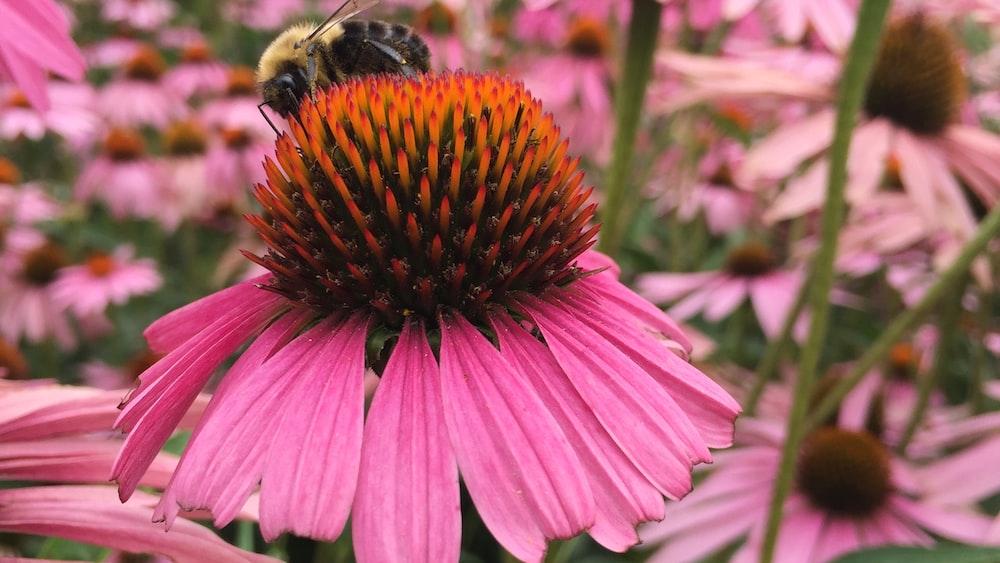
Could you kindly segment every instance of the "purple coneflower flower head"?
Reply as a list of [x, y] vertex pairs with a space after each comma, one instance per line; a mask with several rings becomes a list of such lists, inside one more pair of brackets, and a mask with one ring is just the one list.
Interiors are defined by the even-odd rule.
[[59, 270], [58, 279], [53, 282], [53, 298], [80, 318], [102, 315], [111, 304], [121, 305], [134, 296], [152, 293], [162, 285], [162, 279], [156, 268], [155, 262], [150, 259], [134, 259], [134, 248], [127, 245], [118, 248], [113, 253], [99, 252], [92, 253], [83, 264], [68, 266]]
[[184, 97], [181, 93], [167, 87], [161, 82], [167, 67], [163, 57], [156, 48], [147, 45], [142, 47], [125, 63], [119, 76], [108, 84], [99, 92], [98, 103], [100, 112], [110, 123], [120, 126], [130, 126], [149, 125], [155, 127], [165, 127], [170, 121], [184, 116], [188, 111]]
[[215, 94], [224, 90], [227, 82], [228, 72], [226, 65], [216, 59], [212, 50], [208, 43], [201, 38], [185, 45], [182, 50], [178, 64], [166, 72], [163, 79], [164, 83], [168, 88], [176, 90], [186, 98], [196, 95]]
[[78, 201], [100, 201], [106, 204], [115, 218], [160, 218], [164, 224], [176, 224], [173, 210], [163, 204], [166, 181], [161, 167], [148, 156], [144, 138], [133, 130], [113, 128], [105, 136], [101, 153], [84, 167], [74, 187], [75, 197]]
[[59, 270], [68, 265], [69, 261], [64, 250], [53, 242], [46, 242], [40, 245], [19, 253], [17, 265], [12, 275], [0, 278], [0, 334], [15, 343], [24, 338], [31, 342], [40, 342], [51, 338], [64, 349], [72, 348], [77, 342], [65, 312], [53, 299], [53, 283], [58, 276]]
[[[634, 525], [663, 517], [662, 495], [677, 500], [691, 489], [691, 466], [712, 460], [709, 448], [729, 446], [738, 405], [717, 385], [669, 349], [662, 339], [690, 348], [674, 322], [617, 281], [613, 262], [589, 249], [597, 232], [582, 175], [552, 119], [520, 84], [499, 76], [457, 73], [406, 78], [381, 76], [351, 80], [307, 99], [266, 164], [267, 182], [254, 190], [264, 212], [249, 219], [269, 248], [250, 258], [270, 273], [204, 298], [157, 321], [146, 332], [152, 350], [167, 355], [139, 377], [141, 384], [126, 402], [117, 425], [129, 434], [112, 474], [126, 499], [188, 405], [225, 359], [249, 342], [222, 380], [155, 514], [171, 522], [181, 507], [207, 507], [222, 525], [259, 484], [262, 533], [271, 540], [283, 531], [324, 539], [337, 538], [350, 516], [358, 561], [458, 561], [460, 546], [459, 474], [484, 522], [504, 547], [521, 560], [541, 561], [548, 540], [588, 532], [601, 544], [620, 551], [637, 542]], [[381, 378], [365, 417], [365, 375], [371, 367]]]
[[154, 30], [166, 24], [176, 11], [176, 6], [172, 0], [101, 0], [101, 14], [103, 18], [111, 22], [121, 22], [138, 29], [149, 30]]

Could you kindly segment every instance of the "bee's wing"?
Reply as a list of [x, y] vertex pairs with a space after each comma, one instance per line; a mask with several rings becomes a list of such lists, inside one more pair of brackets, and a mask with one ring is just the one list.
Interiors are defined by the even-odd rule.
[[322, 35], [330, 29], [359, 13], [370, 8], [379, 3], [380, 0], [345, 0], [343, 4], [313, 30], [308, 36], [296, 43], [295, 47], [298, 48]]

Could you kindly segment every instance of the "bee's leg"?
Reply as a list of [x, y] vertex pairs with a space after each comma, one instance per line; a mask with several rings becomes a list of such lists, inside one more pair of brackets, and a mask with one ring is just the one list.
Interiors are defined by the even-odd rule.
[[275, 126], [267, 114], [263, 109], [264, 106], [267, 105], [267, 102], [261, 102], [257, 107], [261, 114], [270, 126], [275, 133], [275, 135], [280, 136], [280, 132]]
[[317, 56], [315, 51], [319, 43], [313, 42], [306, 47], [307, 65], [307, 81], [309, 86], [311, 98], [315, 100], [316, 88], [316, 80], [317, 74], [315, 57]]

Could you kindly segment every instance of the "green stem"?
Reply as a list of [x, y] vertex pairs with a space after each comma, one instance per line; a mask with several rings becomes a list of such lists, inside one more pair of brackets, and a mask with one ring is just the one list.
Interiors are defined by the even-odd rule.
[[957, 281], [953, 291], [939, 309], [937, 344], [935, 351], [934, 362], [930, 373], [923, 377], [918, 379], [917, 387], [918, 391], [917, 401], [912, 410], [899, 442], [896, 446], [897, 452], [904, 453], [922, 420], [930, 401], [931, 395], [937, 388], [953, 357], [953, 340], [962, 311], [962, 301], [966, 277]]
[[835, 257], [839, 231], [846, 209], [844, 194], [847, 176], [846, 167], [851, 137], [867, 82], [876, 54], [884, 21], [890, 4], [889, 0], [865, 0], [859, 8], [856, 33], [846, 60], [838, 95], [835, 131], [830, 153], [830, 164], [826, 200], [821, 219], [821, 242], [812, 264], [809, 305], [812, 316], [808, 338], [803, 349], [779, 469], [769, 510], [766, 529], [761, 552], [761, 561], [768, 563], [772, 561], [785, 501], [792, 485], [799, 446], [804, 435], [802, 429], [826, 333], [829, 308], [829, 294], [833, 284]]
[[615, 97], [616, 125], [612, 148], [612, 157], [605, 186], [606, 194], [602, 218], [603, 223], [599, 245], [600, 250], [612, 256], [617, 254], [623, 240], [625, 229], [629, 222], [625, 205], [629, 200], [638, 197], [640, 186], [630, 180], [631, 164], [646, 90], [652, 71], [653, 59], [659, 31], [662, 4], [654, 0], [633, 0], [631, 19], [629, 25], [622, 80]]
[[815, 407], [806, 422], [806, 429], [814, 428], [833, 413], [843, 399], [858, 382], [876, 365], [888, 355], [892, 346], [917, 325], [931, 311], [941, 298], [953, 291], [959, 291], [957, 284], [965, 277], [970, 266], [975, 258], [986, 249], [991, 240], [1000, 235], [1000, 206], [995, 206], [983, 220], [976, 232], [952, 263], [916, 305], [906, 310], [893, 320], [851, 370]]

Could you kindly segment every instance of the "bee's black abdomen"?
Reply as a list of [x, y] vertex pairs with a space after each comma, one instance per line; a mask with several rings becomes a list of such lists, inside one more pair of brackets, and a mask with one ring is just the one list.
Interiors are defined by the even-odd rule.
[[[391, 24], [374, 20], [350, 20], [343, 23], [343, 35], [330, 43], [329, 64], [337, 68], [346, 76], [383, 73], [404, 73], [403, 63], [412, 71], [426, 72], [430, 69], [430, 54], [426, 42], [409, 27], [401, 24]], [[370, 42], [379, 42], [383, 47], [373, 46]]]

